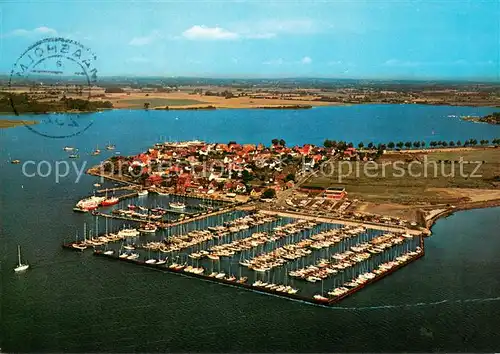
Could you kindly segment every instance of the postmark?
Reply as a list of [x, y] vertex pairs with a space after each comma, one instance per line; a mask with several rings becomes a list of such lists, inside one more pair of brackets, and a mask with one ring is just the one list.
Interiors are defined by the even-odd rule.
[[13, 66], [9, 80], [10, 101], [14, 115], [18, 115], [29, 112], [40, 113], [40, 124], [30, 125], [26, 124], [25, 127], [35, 133], [48, 138], [66, 138], [81, 134], [90, 128], [94, 121], [86, 114], [82, 114], [86, 109], [91, 110], [89, 105], [92, 86], [97, 82], [97, 70], [95, 66], [97, 56], [88, 48], [74, 40], [62, 38], [45, 38], [33, 44], [22, 53]]

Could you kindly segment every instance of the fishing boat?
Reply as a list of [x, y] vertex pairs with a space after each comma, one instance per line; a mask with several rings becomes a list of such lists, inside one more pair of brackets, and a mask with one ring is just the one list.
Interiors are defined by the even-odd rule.
[[114, 253], [114, 251], [112, 250], [108, 250], [103, 252], [105, 256], [106, 255], [113, 255]]
[[29, 267], [29, 265], [27, 264], [23, 264], [21, 261], [21, 252], [19, 244], [18, 247], [18, 265], [14, 269], [15, 272], [19, 272], [27, 270]]
[[93, 186], [97, 188], [101, 186], [102, 185], [98, 183], [94, 183], [94, 185]]
[[173, 209], [183, 209], [187, 206], [185, 204], [178, 202], [171, 202], [173, 203], [169, 203], [169, 206]]
[[21, 161], [17, 159], [13, 160], [11, 160], [11, 164], [19, 164]]
[[113, 150], [117, 147], [113, 144], [107, 143], [109, 144], [106, 146], [107, 151], [108, 150]]
[[138, 196], [144, 196], [148, 195], [148, 190], [142, 190], [138, 191]]
[[65, 151], [74, 151], [74, 149], [76, 148], [67, 146], [62, 149]]
[[70, 158], [74, 159], [79, 158], [79, 155], [77, 154], [70, 154], [69, 157]]
[[170, 194], [162, 192], [158, 191], [157, 190], [157, 194], [161, 196], [167, 196]]

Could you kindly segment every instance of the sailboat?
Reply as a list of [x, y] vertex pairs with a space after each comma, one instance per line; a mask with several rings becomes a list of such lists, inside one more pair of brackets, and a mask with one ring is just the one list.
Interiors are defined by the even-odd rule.
[[18, 244], [18, 264], [16, 268], [14, 268], [15, 273], [16, 272], [19, 272], [27, 270], [29, 267], [29, 265], [27, 264], [22, 264], [21, 261], [21, 254], [20, 247]]

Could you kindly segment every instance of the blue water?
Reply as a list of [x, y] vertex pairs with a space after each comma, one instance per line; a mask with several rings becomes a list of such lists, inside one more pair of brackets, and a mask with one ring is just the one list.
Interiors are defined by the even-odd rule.
[[[79, 254], [62, 250], [61, 241], [72, 239], [85, 222], [93, 222], [88, 215], [73, 213], [71, 209], [77, 199], [89, 193], [96, 178], [84, 175], [77, 184], [75, 171], [55, 184], [54, 176], [29, 178], [22, 175], [21, 166], [8, 163], [9, 158], [54, 162], [63, 159], [69, 161], [62, 147], [67, 145], [78, 146], [81, 157], [74, 161], [79, 169], [86, 162], [88, 167], [111, 154], [106, 152], [96, 158], [86, 155], [98, 145], [102, 148], [110, 140], [122, 154], [137, 153], [159, 140], [197, 138], [211, 141], [268, 142], [273, 138], [284, 138], [288, 144], [321, 143], [325, 138], [352, 141], [442, 140], [489, 139], [500, 136], [500, 127], [460, 121], [447, 115], [483, 115], [495, 110], [490, 108], [404, 105], [365, 105], [293, 111], [228, 110], [200, 112], [192, 111], [115, 111], [87, 116], [95, 122], [84, 134], [67, 139], [46, 139], [22, 127], [0, 130], [1, 162], [1, 302], [0, 347], [7, 352], [36, 351], [78, 352], [101, 351], [159, 351], [190, 352], [251, 351], [256, 352], [391, 351], [495, 351], [499, 348], [500, 279], [497, 274], [500, 267], [498, 229], [500, 225], [500, 208], [460, 212], [437, 222], [430, 238], [426, 240], [426, 254], [423, 258], [340, 303], [337, 308], [327, 309], [183, 277], [96, 258], [89, 253]], [[33, 268], [21, 275], [13, 273], [17, 243], [23, 246], [23, 254]]]

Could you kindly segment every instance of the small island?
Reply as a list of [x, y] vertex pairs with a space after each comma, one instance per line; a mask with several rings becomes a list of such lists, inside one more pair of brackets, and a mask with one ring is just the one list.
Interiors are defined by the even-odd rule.
[[462, 117], [463, 120], [475, 122], [480, 123], [484, 123], [496, 125], [500, 124], [500, 112], [495, 112], [493, 113], [482, 117], [478, 117], [470, 116]]

